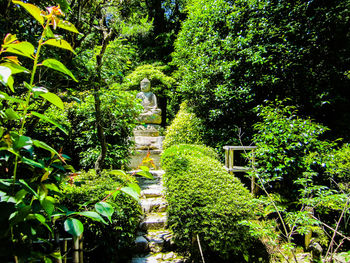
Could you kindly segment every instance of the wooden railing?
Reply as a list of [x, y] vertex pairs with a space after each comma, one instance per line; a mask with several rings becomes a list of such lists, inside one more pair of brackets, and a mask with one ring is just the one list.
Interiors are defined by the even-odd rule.
[[[225, 154], [225, 167], [228, 172], [232, 174], [232, 173], [243, 172], [247, 172], [253, 169], [255, 161], [254, 152], [256, 148], [256, 146], [224, 146]], [[251, 166], [239, 166], [235, 165], [235, 151], [247, 152], [248, 151], [253, 151], [252, 158], [251, 163], [250, 161]], [[251, 177], [251, 191], [254, 195], [255, 194], [257, 189], [255, 186], [255, 177]]]
[[[59, 251], [61, 255], [61, 258], [58, 258], [53, 262], [58, 263], [83, 263], [84, 259], [83, 251], [83, 239], [82, 234], [80, 237], [74, 238], [71, 237], [67, 238], [59, 238], [58, 236]], [[39, 241], [33, 242], [34, 246], [36, 244], [41, 244], [47, 241]], [[54, 240], [50, 240], [48, 241], [52, 241]]]

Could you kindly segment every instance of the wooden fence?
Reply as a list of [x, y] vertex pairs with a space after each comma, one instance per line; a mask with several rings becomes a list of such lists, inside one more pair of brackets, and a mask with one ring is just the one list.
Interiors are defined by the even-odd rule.
[[[226, 169], [230, 174], [242, 172], [247, 172], [253, 169], [254, 167], [255, 159], [254, 155], [254, 151], [256, 148], [256, 146], [224, 146], [225, 154], [225, 167]], [[249, 166], [241, 166], [235, 165], [235, 152], [239, 152], [238, 151], [246, 153], [248, 151], [253, 151], [252, 158], [252, 159]], [[255, 184], [255, 177], [251, 177], [251, 191], [254, 195], [255, 194], [257, 190], [257, 188]]]

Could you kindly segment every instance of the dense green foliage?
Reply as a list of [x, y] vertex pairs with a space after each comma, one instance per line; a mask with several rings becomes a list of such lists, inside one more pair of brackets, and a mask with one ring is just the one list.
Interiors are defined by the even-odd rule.
[[253, 215], [253, 207], [248, 205], [251, 195], [238, 179], [228, 174], [220, 162], [214, 157], [215, 153], [212, 149], [203, 146], [182, 144], [184, 145], [175, 145], [165, 150], [162, 156], [162, 165], [166, 172], [165, 177], [165, 183], [167, 190], [167, 199], [169, 203], [168, 214], [168, 225], [174, 231], [175, 241], [182, 249], [191, 247], [193, 258], [200, 255], [193, 251], [197, 246], [197, 234], [200, 240], [202, 248], [207, 260], [218, 262], [218, 258], [225, 260], [237, 256], [236, 260], [243, 259], [242, 255], [254, 257], [254, 253], [249, 254], [254, 242], [250, 237], [246, 228], [237, 223], [241, 220], [249, 218]]
[[340, 188], [348, 193], [349, 193], [350, 189], [350, 184], [349, 186], [350, 180], [350, 145], [348, 144], [344, 144], [341, 148], [333, 152], [333, 154], [330, 154], [328, 159], [327, 162], [328, 166], [327, 167], [327, 171], [334, 179], [339, 184]]
[[[327, 248], [326, 258], [333, 252], [335, 242], [342, 239], [341, 235], [345, 236], [349, 235], [346, 219], [349, 214], [349, 196], [347, 179], [349, 175], [349, 162], [350, 158], [347, 144], [336, 150], [336, 143], [327, 141], [321, 138], [328, 129], [310, 119], [298, 117], [295, 106], [285, 106], [285, 102], [275, 101], [274, 103], [268, 102], [263, 106], [255, 108], [262, 121], [253, 126], [255, 130], [254, 141], [257, 148], [254, 154], [255, 159], [254, 168], [248, 175], [255, 177], [260, 190], [253, 202], [259, 204], [258, 217], [246, 224], [251, 228], [251, 233], [264, 241], [273, 253], [277, 253], [279, 247], [283, 247], [283, 251], [278, 252], [288, 256], [292, 256], [294, 247], [302, 245], [307, 249], [311, 239]], [[330, 226], [340, 232], [340, 236], [328, 228], [323, 228], [319, 226]], [[305, 236], [305, 243], [293, 238], [298, 235]], [[271, 218], [277, 218], [281, 225], [277, 225]], [[343, 248], [339, 245], [336, 250]], [[253, 154], [248, 155], [251, 159]], [[285, 242], [284, 247], [280, 244]]]
[[322, 140], [321, 136], [329, 129], [308, 119], [301, 118], [297, 116], [296, 108], [292, 106], [286, 106], [279, 102], [275, 103], [269, 103], [264, 106], [260, 106], [256, 108], [257, 113], [261, 121], [254, 125], [255, 134], [253, 140], [257, 148], [255, 152], [256, 160], [256, 169], [253, 173], [257, 173], [267, 189], [281, 195], [290, 201], [295, 201], [299, 195], [300, 186], [294, 183], [299, 179], [305, 177], [307, 173], [317, 172], [322, 174], [322, 176], [312, 178], [314, 183], [323, 185], [328, 184], [329, 179], [324, 174], [326, 165], [325, 162], [326, 157], [331, 151], [335, 144]]
[[173, 145], [180, 144], [199, 144], [203, 143], [202, 137], [204, 129], [201, 121], [191, 110], [187, 104], [188, 103], [184, 102], [180, 105], [180, 109], [173, 120], [170, 126], [168, 126], [166, 130], [166, 134], [165, 138], [163, 142], [163, 150]]
[[190, 2], [188, 9], [188, 18], [184, 22], [175, 44], [174, 63], [178, 68], [177, 75], [180, 81], [179, 92], [194, 105], [197, 115], [205, 121], [207, 142], [216, 146], [219, 142], [232, 143], [237, 136], [237, 127], [241, 127], [248, 137], [252, 133], [250, 127], [255, 120], [252, 109], [266, 99], [272, 100], [278, 96], [280, 99], [291, 98], [294, 105], [300, 105], [300, 110], [328, 126], [341, 137], [348, 137], [349, 127], [344, 124], [349, 122], [349, 113], [345, 110], [350, 100], [348, 93], [349, 80], [344, 74], [350, 67], [348, 57], [350, 45], [350, 37], [348, 30], [350, 2], [341, 0], [331, 1], [268, 1], [199, 0]]
[[[64, 230], [75, 238], [81, 235], [84, 230], [83, 224], [77, 217], [87, 216], [97, 222], [107, 224], [103, 217], [109, 218], [114, 211], [110, 205], [104, 202], [98, 202], [94, 207], [94, 211], [79, 212], [71, 211], [59, 204], [58, 200], [62, 193], [58, 186], [68, 174], [68, 169], [72, 169], [66, 163], [66, 157], [46, 143], [28, 135], [30, 129], [29, 122], [41, 120], [51, 123], [66, 133], [65, 129], [47, 115], [37, 112], [44, 109], [44, 104], [53, 105], [61, 110], [65, 107], [61, 98], [44, 87], [35, 86], [35, 82], [38, 77], [38, 67], [42, 67], [62, 73], [77, 81], [71, 71], [61, 62], [52, 58], [44, 58], [41, 50], [51, 46], [68, 50], [74, 54], [74, 51], [69, 43], [63, 39], [57, 39], [53, 32], [59, 27], [72, 32], [78, 33], [74, 25], [62, 19], [62, 11], [57, 7], [52, 7], [44, 11], [33, 5], [19, 1], [12, 1], [31, 14], [36, 21], [42, 25], [42, 31], [36, 46], [27, 41], [21, 41], [14, 35], [9, 33], [5, 36], [0, 51], [0, 81], [2, 85], [0, 113], [0, 161], [1, 176], [0, 181], [1, 233], [0, 237], [1, 249], [1, 261], [8, 262], [13, 259], [17, 262], [36, 261], [40, 258], [51, 263], [53, 258], [61, 258], [58, 231], [58, 226], [64, 226]], [[24, 81], [21, 85], [14, 85], [14, 75], [20, 73], [30, 73], [28, 82]], [[14, 55], [22, 56], [32, 60], [32, 71], [20, 65], [20, 58]]]
[[[90, 92], [84, 92], [76, 95], [81, 99], [80, 103], [74, 101], [66, 104], [66, 108], [64, 114], [59, 114], [56, 108], [51, 107], [47, 110], [47, 114], [59, 123], [63, 123], [69, 132], [68, 136], [62, 133], [58, 136], [53, 137], [59, 130], [56, 128], [47, 127], [44, 122], [40, 122], [35, 131], [40, 138], [45, 139], [51, 138], [52, 144], [54, 141], [57, 147], [62, 147], [65, 151], [72, 159], [72, 163], [76, 169], [81, 168], [87, 169], [92, 168], [100, 152], [95, 126], [95, 116], [94, 99]], [[129, 139], [132, 133], [132, 129], [136, 126], [136, 117], [141, 110], [141, 106], [134, 98], [134, 94], [127, 92], [118, 90], [118, 88], [112, 88], [108, 90], [102, 90], [101, 99], [102, 125], [103, 125], [106, 138], [108, 152], [105, 161], [106, 166], [115, 168], [127, 167], [129, 158], [129, 149], [133, 143]]]
[[[60, 201], [71, 210], [77, 210], [84, 211], [91, 208], [95, 203], [104, 199], [110, 192], [114, 193], [115, 198], [109, 198], [108, 201], [111, 204], [115, 211], [112, 217], [112, 223], [108, 225], [97, 224], [90, 219], [86, 219], [86, 229], [84, 232], [84, 238], [86, 241], [84, 247], [88, 252], [85, 256], [92, 262], [98, 262], [102, 254], [105, 261], [110, 262], [124, 256], [122, 251], [131, 246], [134, 240], [141, 216], [141, 210], [138, 202], [121, 192], [115, 192], [121, 187], [126, 185], [131, 182], [136, 182], [133, 176], [121, 173], [113, 174], [105, 170], [98, 176], [94, 170], [86, 172], [82, 172], [78, 175], [73, 177], [74, 183], [66, 183], [63, 187], [63, 191], [64, 195]], [[82, 206], [77, 204], [85, 204]]]
[[[49, 262], [60, 254], [57, 243], [46, 241], [55, 239], [62, 225], [74, 238], [80, 235], [85, 225], [86, 248], [99, 247], [88, 256], [99, 262], [98, 253], [106, 253], [108, 260], [124, 260], [114, 256], [132, 243], [140, 211], [137, 203], [115, 190], [110, 204], [101, 201], [109, 192], [130, 182], [135, 199], [140, 190], [131, 177], [120, 171], [112, 175], [103, 171], [100, 178], [92, 171], [79, 175], [73, 186], [74, 168], [95, 168], [99, 173], [103, 167], [127, 168], [131, 132], [141, 105], [133, 98], [143, 77], [150, 79], [162, 111], [163, 127], [170, 123], [184, 98], [192, 108], [182, 106], [168, 131], [164, 144], [163, 166], [168, 170], [166, 175], [170, 205], [170, 225], [175, 231], [177, 244], [182, 248], [191, 247], [193, 258], [197, 257], [197, 233], [204, 250], [205, 259], [224, 262], [234, 254], [245, 258], [233, 259], [238, 262], [259, 260], [250, 255], [256, 244], [250, 236], [258, 237], [272, 252], [293, 253], [303, 236], [311, 236], [322, 245], [329, 259], [334, 251], [340, 251], [349, 244], [343, 236], [349, 236], [349, 182], [350, 178], [349, 121], [350, 46], [349, 21], [350, 1], [336, 0], [289, 1], [265, 0], [90, 0], [48, 0], [0, 1], [0, 36], [3, 40], [0, 51], [0, 227], [0, 261], [30, 261], [39, 258]], [[261, 189], [249, 205], [250, 196], [237, 179], [228, 176], [217, 161], [214, 149], [196, 145], [176, 145], [180, 143], [206, 143], [219, 149], [224, 145], [239, 145], [238, 132], [244, 144], [256, 143], [256, 166], [249, 176], [254, 176]], [[113, 224], [107, 225], [110, 215], [97, 212], [99, 206], [108, 206], [113, 214]], [[289, 98], [287, 107], [279, 102], [256, 107], [267, 99], [271, 101]], [[62, 194], [60, 187], [67, 175], [73, 176]], [[343, 137], [345, 144], [341, 146], [325, 139]], [[258, 214], [250, 210], [258, 203]], [[74, 23], [57, 24], [63, 19]], [[88, 201], [84, 206], [77, 205], [82, 201]], [[38, 5], [39, 10], [27, 3]]]

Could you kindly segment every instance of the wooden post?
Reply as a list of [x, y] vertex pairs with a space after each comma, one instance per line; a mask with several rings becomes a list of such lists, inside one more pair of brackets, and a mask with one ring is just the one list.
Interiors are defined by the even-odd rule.
[[79, 239], [80, 244], [79, 245], [79, 256], [80, 262], [78, 263], [83, 263], [83, 235], [81, 235]]
[[58, 263], [62, 263], [61, 254], [62, 256], [60, 245], [60, 239], [59, 232], [54, 224], [54, 240], [56, 248], [56, 251], [55, 252], [60, 256], [54, 260], [56, 261], [54, 262]]
[[[251, 181], [251, 192], [253, 196], [256, 194], [256, 188], [257, 190], [255, 183], [255, 178], [256, 177], [252, 176]], [[255, 165], [255, 152], [253, 148], [252, 151], [252, 167], [254, 171]]]
[[67, 252], [68, 248], [67, 244], [68, 242], [65, 238], [64, 243], [63, 251], [62, 255], [64, 256], [63, 261], [65, 263], [67, 263]]
[[73, 240], [73, 263], [80, 263], [79, 260], [79, 237], [74, 237]]
[[234, 151], [233, 149], [229, 149], [229, 167], [227, 168], [232, 169], [233, 169], [234, 163]]

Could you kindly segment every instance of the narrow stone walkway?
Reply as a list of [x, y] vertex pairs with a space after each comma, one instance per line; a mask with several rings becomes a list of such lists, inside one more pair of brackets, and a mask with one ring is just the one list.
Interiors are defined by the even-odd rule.
[[152, 180], [142, 177], [138, 177], [137, 179], [142, 190], [141, 195], [141, 206], [144, 213], [144, 218], [140, 224], [138, 235], [135, 242], [134, 255], [130, 262], [131, 263], [183, 263], [186, 261], [171, 250], [174, 248], [171, 240], [172, 236], [170, 231], [166, 229], [167, 217], [166, 213], [167, 203], [164, 197], [164, 190], [162, 178], [164, 171], [162, 170], [155, 170], [151, 172], [156, 179]]

